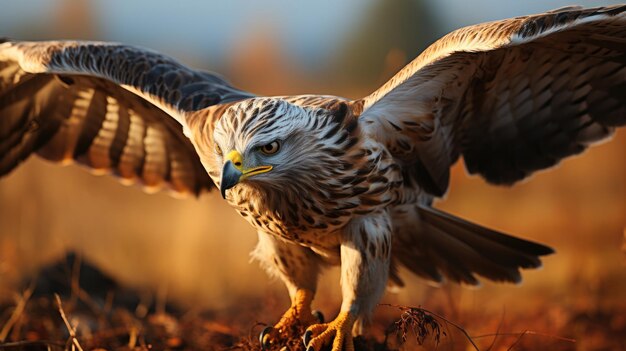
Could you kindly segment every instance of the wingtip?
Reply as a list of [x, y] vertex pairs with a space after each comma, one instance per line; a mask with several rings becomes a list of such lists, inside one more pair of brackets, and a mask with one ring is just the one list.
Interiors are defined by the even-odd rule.
[[538, 245], [542, 246], [537, 254], [539, 256], [544, 256], [551, 255], [556, 253], [556, 250], [553, 248], [545, 245], [539, 244]]
[[536, 256], [545, 256], [550, 255], [556, 253], [556, 252], [552, 247], [530, 240], [515, 238], [522, 241], [519, 242], [522, 243], [524, 248], [523, 249], [524, 253]]

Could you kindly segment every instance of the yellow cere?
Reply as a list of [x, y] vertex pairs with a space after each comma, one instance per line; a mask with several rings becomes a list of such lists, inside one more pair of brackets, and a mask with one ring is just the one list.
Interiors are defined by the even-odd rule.
[[243, 158], [241, 154], [236, 150], [231, 150], [226, 156], [226, 161], [230, 160], [236, 168], [242, 171], [243, 163]]
[[241, 180], [254, 175], [268, 172], [272, 170], [273, 166], [269, 165], [256, 167], [249, 169], [243, 169], [243, 158], [241, 154], [236, 150], [231, 150], [226, 156], [226, 161], [231, 161], [236, 168], [243, 173], [241, 177]]

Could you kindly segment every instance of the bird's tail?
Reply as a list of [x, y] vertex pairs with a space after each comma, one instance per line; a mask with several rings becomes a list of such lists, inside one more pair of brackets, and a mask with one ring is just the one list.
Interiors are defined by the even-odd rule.
[[[544, 245], [518, 238], [489, 229], [435, 209], [430, 207], [416, 206], [414, 216], [405, 216], [405, 221], [412, 217], [414, 223], [405, 223], [396, 237], [393, 248], [393, 261], [406, 267], [415, 274], [440, 283], [444, 276], [453, 281], [474, 285], [480, 284], [475, 274], [494, 281], [521, 282], [520, 268], [537, 268], [541, 266], [540, 256], [554, 253], [553, 249]], [[397, 277], [392, 273], [392, 279]]]

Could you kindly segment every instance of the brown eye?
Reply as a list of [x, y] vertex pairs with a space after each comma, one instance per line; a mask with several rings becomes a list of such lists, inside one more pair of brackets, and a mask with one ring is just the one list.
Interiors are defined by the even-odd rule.
[[221, 148], [220, 149], [219, 145], [216, 144], [215, 147], [215, 151], [217, 155], [222, 156], [223, 154]]
[[262, 146], [260, 148], [261, 152], [267, 155], [271, 155], [276, 153], [280, 148], [280, 145], [278, 141], [274, 141], [270, 143]]

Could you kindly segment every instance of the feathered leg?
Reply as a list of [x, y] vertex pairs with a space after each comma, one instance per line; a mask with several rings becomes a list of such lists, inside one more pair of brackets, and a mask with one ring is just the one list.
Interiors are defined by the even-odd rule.
[[263, 346], [267, 347], [276, 342], [280, 335], [291, 335], [295, 331], [303, 329], [312, 324], [319, 321], [311, 312], [311, 303], [314, 297], [321, 265], [319, 257], [308, 248], [285, 241], [273, 235], [258, 232], [259, 242], [252, 254], [271, 275], [280, 277], [287, 287], [291, 300], [291, 306], [283, 315], [277, 324], [272, 328], [264, 330], [260, 338]]
[[332, 322], [324, 324], [315, 324], [309, 327], [304, 336], [304, 341], [307, 346], [307, 350], [319, 351], [323, 346], [332, 343], [332, 351], [354, 350], [352, 335], [361, 333], [364, 326], [368, 324], [374, 308], [383, 294], [387, 281], [390, 259], [391, 229], [391, 222], [388, 213], [384, 211], [354, 220], [347, 226], [344, 235], [344, 239], [341, 245], [341, 281], [343, 300], [340, 313]]

